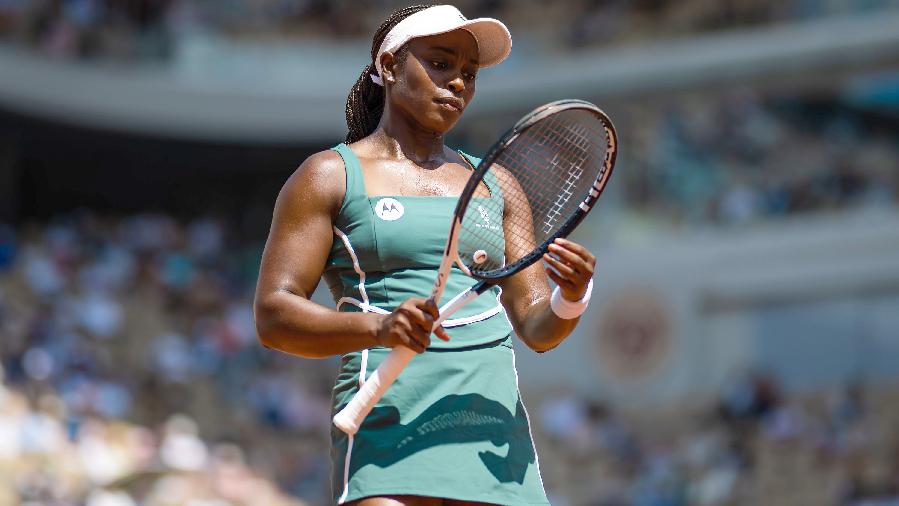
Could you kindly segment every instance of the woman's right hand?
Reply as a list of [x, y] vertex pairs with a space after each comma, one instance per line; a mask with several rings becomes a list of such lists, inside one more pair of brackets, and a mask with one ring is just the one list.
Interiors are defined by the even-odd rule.
[[[439, 311], [432, 299], [416, 298], [410, 298], [405, 301], [391, 313], [383, 317], [380, 321], [377, 334], [377, 339], [380, 345], [387, 347], [405, 346], [418, 353], [422, 353], [430, 344], [430, 337], [434, 323], [439, 316]], [[442, 326], [437, 326], [433, 331], [441, 340], [448, 341], [449, 337]]]

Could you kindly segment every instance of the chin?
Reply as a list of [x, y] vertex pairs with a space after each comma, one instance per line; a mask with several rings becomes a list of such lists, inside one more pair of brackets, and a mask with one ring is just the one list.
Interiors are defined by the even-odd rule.
[[449, 118], [439, 114], [430, 116], [420, 123], [422, 127], [437, 134], [441, 135], [452, 129], [459, 119], [459, 114], [452, 118]]

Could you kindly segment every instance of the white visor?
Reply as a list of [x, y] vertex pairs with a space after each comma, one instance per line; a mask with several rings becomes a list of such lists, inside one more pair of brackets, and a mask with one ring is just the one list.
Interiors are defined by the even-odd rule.
[[382, 84], [380, 77], [382, 69], [380, 60], [383, 53], [388, 52], [394, 53], [411, 39], [451, 32], [458, 29], [464, 29], [473, 35], [477, 43], [479, 52], [479, 67], [488, 67], [500, 63], [509, 55], [512, 45], [510, 32], [501, 21], [491, 18], [481, 18], [469, 20], [455, 7], [450, 5], [437, 5], [412, 14], [401, 21], [386, 35], [375, 58], [375, 66], [377, 73], [372, 75], [372, 80], [378, 84]]

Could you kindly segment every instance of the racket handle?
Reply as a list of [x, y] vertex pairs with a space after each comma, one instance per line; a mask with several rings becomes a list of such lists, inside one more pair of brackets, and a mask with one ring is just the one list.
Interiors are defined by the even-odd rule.
[[[387, 357], [362, 385], [359, 390], [345, 407], [333, 417], [333, 422], [340, 430], [349, 435], [355, 435], [365, 418], [409, 363], [415, 357], [416, 352], [404, 346], [397, 346], [391, 350]], [[485, 283], [481, 282], [473, 287], [459, 294], [444, 305], [440, 310], [440, 314], [434, 325], [434, 329], [438, 326], [447, 318], [476, 298], [489, 286]]]
[[416, 352], [404, 346], [398, 346], [393, 348], [387, 357], [362, 385], [349, 403], [333, 417], [333, 422], [340, 430], [349, 435], [355, 435], [365, 418], [387, 390], [394, 382], [402, 371], [415, 356]]

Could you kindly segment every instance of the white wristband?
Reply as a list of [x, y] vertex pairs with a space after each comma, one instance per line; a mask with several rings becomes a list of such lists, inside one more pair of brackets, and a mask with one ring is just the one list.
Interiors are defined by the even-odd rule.
[[550, 304], [551, 309], [560, 319], [573, 319], [579, 317], [586, 309], [592, 294], [593, 284], [593, 279], [591, 278], [588, 283], [587, 289], [583, 298], [578, 301], [569, 301], [563, 297], [558, 286], [555, 287], [552, 294]]

